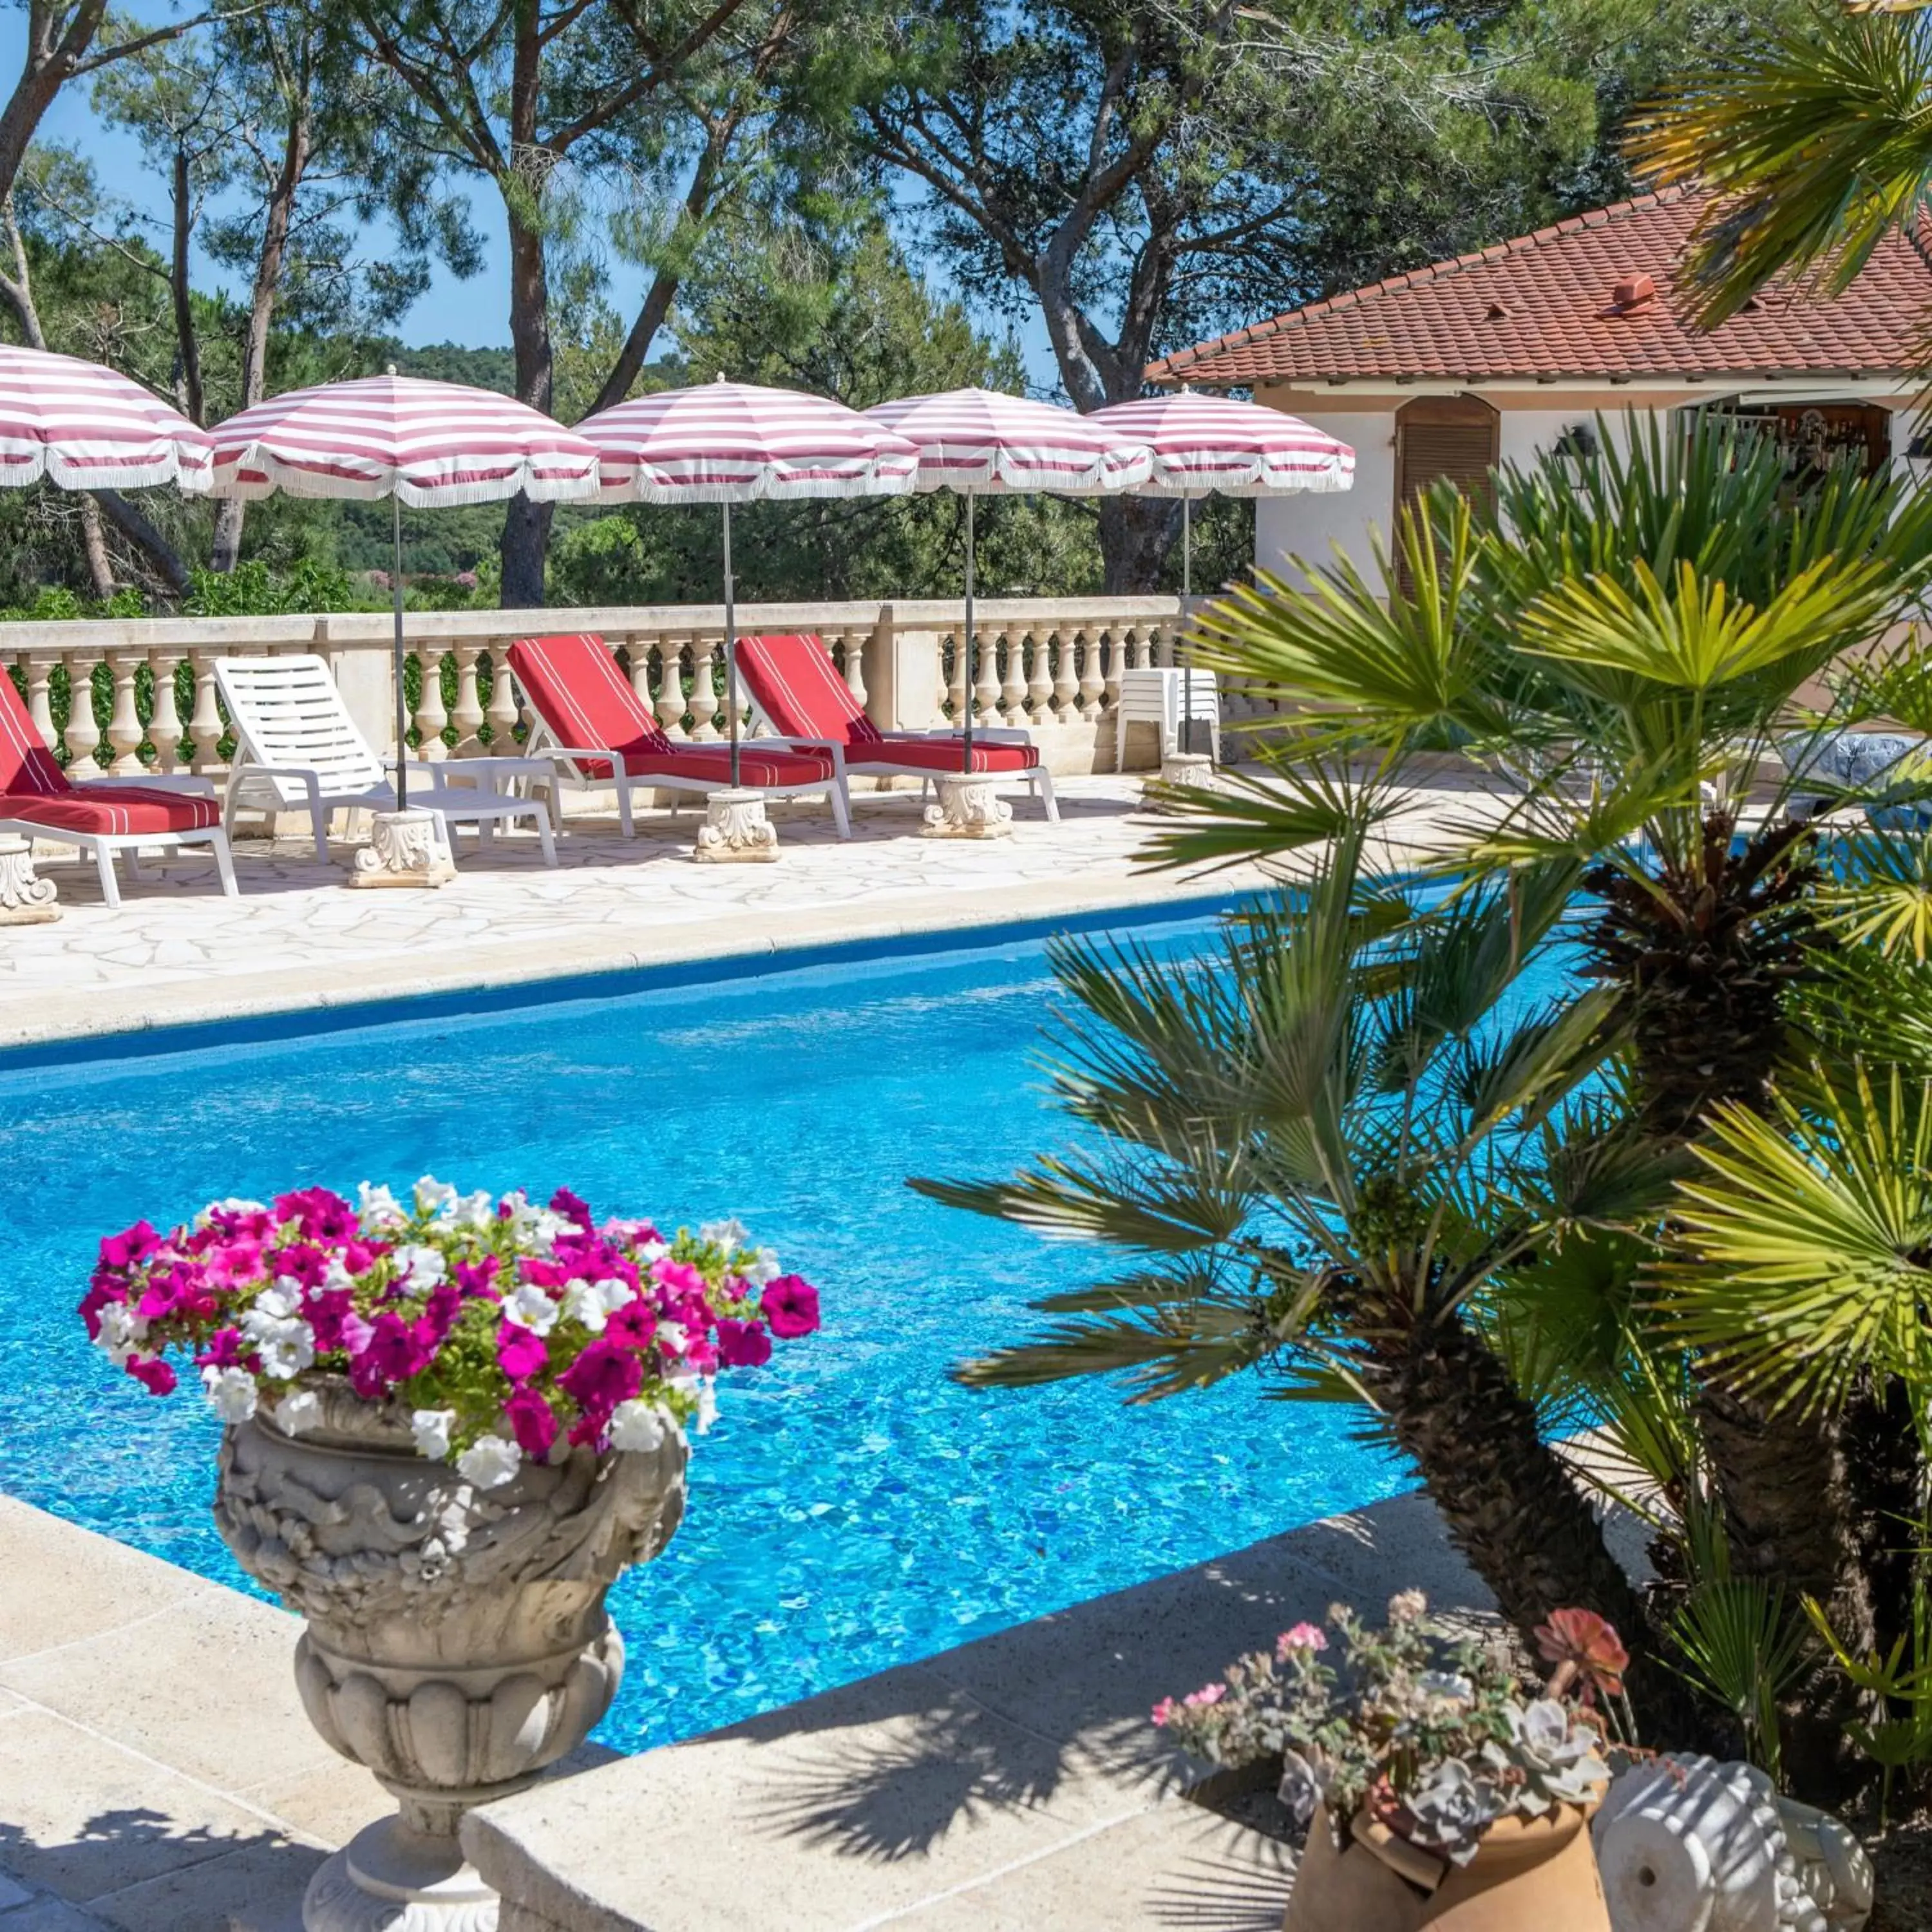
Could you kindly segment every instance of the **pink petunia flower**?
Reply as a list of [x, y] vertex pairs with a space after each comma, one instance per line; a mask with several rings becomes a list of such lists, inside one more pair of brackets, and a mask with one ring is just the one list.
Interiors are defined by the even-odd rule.
[[374, 1400], [386, 1394], [395, 1384], [410, 1378], [426, 1365], [428, 1353], [410, 1324], [393, 1312], [384, 1310], [374, 1316], [366, 1346], [350, 1356], [350, 1372], [352, 1387], [366, 1400]]
[[496, 1335], [498, 1366], [513, 1384], [520, 1386], [541, 1372], [548, 1363], [548, 1348], [543, 1339], [531, 1330], [511, 1322], [500, 1323]]
[[572, 1221], [587, 1233], [592, 1228], [593, 1221], [591, 1210], [586, 1202], [566, 1187], [559, 1186], [548, 1204], [550, 1210]]
[[356, 1234], [359, 1228], [358, 1218], [349, 1202], [328, 1189], [317, 1186], [279, 1195], [272, 1204], [275, 1219], [284, 1224], [294, 1222], [305, 1239], [338, 1245]]
[[103, 1266], [124, 1270], [136, 1266], [162, 1245], [159, 1232], [144, 1218], [118, 1234], [104, 1238], [100, 1244], [99, 1257]]
[[664, 1256], [651, 1264], [651, 1274], [654, 1280], [671, 1294], [703, 1299], [706, 1285], [701, 1274], [694, 1264]]
[[604, 1333], [606, 1339], [620, 1345], [638, 1349], [650, 1346], [654, 1336], [657, 1324], [656, 1314], [641, 1297], [622, 1306], [608, 1318]]
[[717, 1354], [721, 1362], [726, 1367], [757, 1366], [770, 1361], [772, 1352], [770, 1336], [761, 1323], [725, 1318], [719, 1320], [717, 1328]]
[[464, 1297], [500, 1300], [500, 1294], [493, 1285], [500, 1265], [498, 1256], [488, 1253], [477, 1262], [458, 1261], [454, 1271], [455, 1282]]
[[813, 1333], [820, 1327], [819, 1298], [816, 1289], [797, 1275], [779, 1276], [765, 1286], [761, 1296], [761, 1309], [773, 1334], [782, 1339], [796, 1339]]
[[549, 1401], [533, 1387], [520, 1386], [505, 1405], [504, 1414], [510, 1423], [514, 1438], [526, 1456], [541, 1461], [548, 1456], [558, 1434], [558, 1420]]
[[582, 1418], [570, 1432], [572, 1442], [593, 1442], [602, 1436], [616, 1406], [637, 1395], [643, 1383], [643, 1364], [635, 1354], [602, 1337], [589, 1345], [558, 1378], [558, 1384], [580, 1410]]
[[126, 1372], [145, 1386], [153, 1396], [164, 1396], [172, 1392], [178, 1384], [175, 1369], [160, 1357], [144, 1357], [130, 1354], [124, 1365]]

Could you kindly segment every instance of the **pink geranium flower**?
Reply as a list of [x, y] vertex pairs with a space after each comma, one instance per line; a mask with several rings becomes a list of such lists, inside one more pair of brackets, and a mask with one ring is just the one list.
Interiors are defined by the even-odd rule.
[[1186, 1696], [1183, 1700], [1184, 1705], [1191, 1708], [1210, 1706], [1221, 1702], [1227, 1694], [1227, 1685], [1222, 1682], [1215, 1681]]
[[796, 1274], [778, 1276], [764, 1287], [760, 1306], [772, 1334], [781, 1339], [797, 1339], [816, 1331], [820, 1325], [819, 1300], [816, 1289]]
[[1280, 1636], [1276, 1648], [1278, 1657], [1284, 1660], [1296, 1652], [1314, 1653], [1325, 1651], [1328, 1647], [1328, 1640], [1320, 1626], [1304, 1621]]

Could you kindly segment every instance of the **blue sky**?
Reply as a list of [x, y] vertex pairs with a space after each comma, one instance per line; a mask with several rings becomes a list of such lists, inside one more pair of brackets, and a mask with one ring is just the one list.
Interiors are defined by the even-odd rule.
[[[398, 333], [411, 346], [447, 341], [471, 347], [506, 345], [509, 340], [506, 256], [502, 208], [493, 194], [472, 197], [472, 216], [486, 240], [484, 266], [477, 275], [461, 280], [439, 268], [427, 292], [404, 318]], [[164, 184], [151, 179], [137, 142], [124, 130], [103, 124], [94, 112], [86, 86], [73, 83], [62, 91], [41, 125], [40, 140], [74, 148], [92, 160], [104, 188], [158, 218], [167, 212]], [[1052, 391], [1058, 378], [1042, 323], [1035, 310], [1018, 336], [1031, 385], [1037, 393]], [[614, 257], [610, 266], [610, 299], [627, 322], [644, 296], [644, 272]], [[10, 6], [0, 11], [0, 72], [10, 78], [20, 70], [25, 39], [24, 10]], [[226, 286], [238, 295], [242, 286], [202, 256], [196, 256], [195, 274], [200, 286]], [[139, 3], [127, 10], [136, 17], [166, 18], [166, 8]], [[1004, 336], [1004, 325], [991, 332]]]

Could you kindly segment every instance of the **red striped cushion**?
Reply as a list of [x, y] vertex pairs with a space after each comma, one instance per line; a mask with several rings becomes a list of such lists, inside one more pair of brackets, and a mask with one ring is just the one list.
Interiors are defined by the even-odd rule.
[[[0, 670], [0, 793], [57, 795], [69, 789], [68, 778], [34, 728], [10, 676]], [[92, 694], [84, 686], [80, 695], [87, 702]]]
[[[848, 760], [854, 768], [862, 769], [869, 765], [891, 766], [936, 772], [958, 772], [965, 768], [959, 739], [914, 739], [885, 735], [874, 746], [854, 747]], [[970, 770], [978, 774], [1011, 774], [1028, 772], [1040, 765], [1040, 752], [1030, 745], [983, 742], [976, 737], [971, 749]]]
[[879, 742], [882, 734], [858, 703], [817, 636], [804, 633], [740, 638], [736, 652], [739, 671], [767, 717], [781, 734], [854, 746]]
[[[752, 788], [831, 782], [833, 774], [830, 760], [824, 755], [801, 752], [759, 750], [754, 740], [741, 746], [740, 782]], [[710, 746], [696, 748], [680, 748], [665, 754], [626, 754], [626, 767], [632, 776], [680, 777], [701, 780], [724, 788], [730, 784], [729, 748]]]
[[[593, 633], [528, 638], [513, 643], [507, 655], [508, 663], [533, 707], [561, 744], [649, 754], [669, 752], [674, 747], [620, 670], [602, 638]], [[586, 777], [608, 777], [610, 766], [602, 761], [585, 761], [582, 767]]]
[[219, 826], [221, 818], [220, 804], [215, 799], [146, 789], [133, 784], [70, 788], [57, 795], [10, 794], [0, 795], [0, 820], [13, 820], [55, 830], [106, 836], [190, 832]]

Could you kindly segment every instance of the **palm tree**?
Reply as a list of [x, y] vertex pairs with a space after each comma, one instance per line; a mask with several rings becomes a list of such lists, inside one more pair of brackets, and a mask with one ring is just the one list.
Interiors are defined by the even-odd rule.
[[[1835, 472], [1816, 491], [1793, 493], [1776, 449], [1706, 422], [1678, 440], [1653, 424], [1604, 436], [1579, 472], [1557, 459], [1499, 472], [1493, 508], [1476, 507], [1445, 488], [1400, 526], [1403, 572], [1378, 554], [1374, 580], [1346, 563], [1237, 592], [1207, 619], [1196, 660], [1259, 685], [1307, 722], [1227, 798], [1196, 802], [1160, 847], [1169, 864], [1274, 857], [1307, 836], [1318, 813], [1294, 767], [1308, 750], [1370, 759], [1391, 784], [1416, 751], [1450, 746], [1491, 773], [1510, 797], [1498, 823], [1460, 825], [1446, 868], [1480, 875], [1568, 864], [1599, 907], [1585, 938], [1591, 974], [1612, 992], [1630, 1120], [1667, 1170], [1714, 1102], [1768, 1106], [1770, 1076], [1791, 1044], [1785, 994], [1808, 964], [1817, 880], [1802, 830], [1775, 822], [1795, 789], [1825, 789], [1808, 766], [1830, 731], [1877, 709], [1886, 680], [1849, 679], [1823, 713], [1806, 702], [1807, 689], [1909, 607], [1927, 578], [1932, 507], [1882, 481]], [[1871, 1554], [1859, 1544], [1838, 1414], [1771, 1409], [1700, 1372], [1694, 1381], [1696, 1444], [1740, 1574], [1852, 1604]], [[1670, 1382], [1671, 1343], [1648, 1360], [1632, 1266], [1594, 1276], [1603, 1318], [1570, 1330], [1606, 1348], [1592, 1367], [1599, 1388]], [[1781, 768], [1766, 830], [1739, 844], [1732, 791], [1762, 766]], [[1525, 1316], [1554, 1280], [1546, 1271], [1514, 1307], [1529, 1354], [1546, 1346]], [[1631, 1228], [1653, 1240], [1667, 1202], [1631, 1202]], [[1854, 1640], [1870, 1641], [1876, 1627], [1850, 1616]]]
[[1181, 966], [1133, 946], [1064, 942], [1053, 961], [1067, 1004], [1052, 1035], [1054, 1089], [1090, 1136], [1078, 1151], [1040, 1160], [1007, 1182], [915, 1181], [934, 1198], [1110, 1250], [1120, 1265], [1097, 1286], [1038, 1304], [1054, 1320], [1042, 1336], [964, 1366], [961, 1378], [975, 1385], [1025, 1384], [1098, 1372], [1124, 1375], [1135, 1400], [1156, 1400], [1246, 1371], [1288, 1400], [1349, 1402], [1414, 1464], [1450, 1531], [1525, 1636], [1560, 1606], [1588, 1604], [1630, 1635], [1639, 1706], [1682, 1732], [1688, 1700], [1648, 1654], [1642, 1606], [1486, 1328], [1500, 1280], [1555, 1244], [1622, 1209], [1632, 1184], [1631, 1163], [1552, 1159], [1560, 1113], [1594, 1105], [1580, 1090], [1611, 1045], [1606, 992], [1556, 1005], [1523, 996], [1519, 979], [1565, 908], [1577, 868], [1559, 860], [1425, 910], [1367, 876], [1363, 859], [1380, 796], [1327, 775], [1332, 842], [1303, 884], [1230, 922], [1206, 958]]
[[1932, 195], [1932, 36], [1914, 8], [1820, 8], [1808, 32], [1768, 38], [1716, 71], [1688, 76], [1666, 93], [1639, 119], [1629, 146], [1635, 166], [1662, 181], [1704, 184], [1715, 191], [1696, 232], [1690, 266], [1703, 290], [1703, 320], [1711, 326], [1729, 316], [1780, 273], [1815, 274], [1832, 293], [1848, 287], [1887, 231], [1916, 224]]

